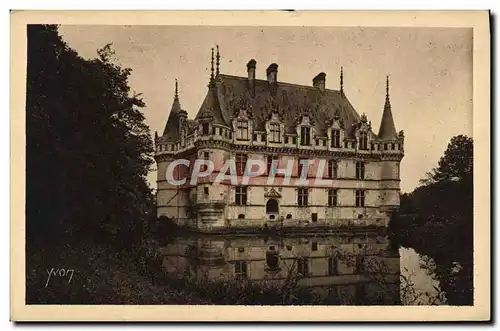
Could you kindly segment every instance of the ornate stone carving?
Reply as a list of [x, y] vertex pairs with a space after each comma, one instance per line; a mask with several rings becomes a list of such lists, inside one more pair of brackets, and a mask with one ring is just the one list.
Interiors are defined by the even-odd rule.
[[264, 194], [265, 197], [272, 198], [281, 198], [281, 194], [277, 192], [274, 188], [271, 188], [269, 191]]

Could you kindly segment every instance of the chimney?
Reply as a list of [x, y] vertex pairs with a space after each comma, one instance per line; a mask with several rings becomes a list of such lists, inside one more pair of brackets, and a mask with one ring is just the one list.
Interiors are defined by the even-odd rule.
[[267, 69], [266, 71], [267, 75], [267, 79], [270, 85], [271, 84], [276, 84], [277, 82], [277, 76], [278, 66], [276, 63], [272, 63]]
[[326, 90], [325, 89], [326, 78], [326, 74], [323, 72], [322, 72], [313, 78], [313, 86], [320, 89], [322, 91]]
[[248, 82], [248, 86], [253, 96], [255, 89], [255, 79], [256, 65], [256, 61], [253, 59], [251, 59], [247, 64]]

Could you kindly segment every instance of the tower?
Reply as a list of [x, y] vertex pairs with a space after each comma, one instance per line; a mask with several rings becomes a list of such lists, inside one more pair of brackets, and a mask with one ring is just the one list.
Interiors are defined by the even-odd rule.
[[378, 137], [380, 141], [381, 157], [380, 206], [381, 211], [385, 212], [389, 212], [399, 207], [400, 201], [400, 163], [403, 156], [403, 134], [398, 135], [395, 127], [389, 93], [389, 75], [386, 78], [386, 91], [385, 102]]
[[157, 209], [157, 217], [163, 216], [174, 217], [181, 220], [183, 217], [179, 192], [179, 187], [168, 182], [166, 177], [172, 177], [176, 179], [184, 175], [182, 166], [178, 166], [172, 171], [168, 172], [170, 164], [175, 160], [174, 151], [174, 145], [182, 136], [182, 129], [187, 117], [187, 112], [181, 108], [178, 92], [178, 83], [176, 79], [175, 86], [174, 100], [162, 136], [156, 138], [156, 148], [155, 159], [157, 166], [157, 191], [156, 195]]

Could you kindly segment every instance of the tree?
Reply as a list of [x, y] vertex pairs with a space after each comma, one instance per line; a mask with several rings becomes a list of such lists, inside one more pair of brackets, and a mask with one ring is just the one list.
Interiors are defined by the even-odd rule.
[[472, 179], [473, 169], [473, 139], [464, 135], [453, 136], [444, 154], [441, 158], [438, 164], [438, 167], [434, 168], [421, 182], [424, 184], [429, 184], [447, 181], [469, 181]]
[[130, 245], [139, 236], [144, 220], [154, 214], [154, 199], [146, 180], [146, 176], [152, 163], [153, 146], [149, 130], [139, 109], [145, 106], [139, 94], [132, 93], [128, 84], [131, 69], [121, 68], [116, 61], [110, 44], [97, 51], [97, 59], [84, 60], [60, 38], [56, 25], [29, 25], [27, 30], [28, 44], [26, 124], [27, 157], [26, 170], [27, 187], [26, 214], [27, 242], [65, 236], [91, 238], [107, 243]]

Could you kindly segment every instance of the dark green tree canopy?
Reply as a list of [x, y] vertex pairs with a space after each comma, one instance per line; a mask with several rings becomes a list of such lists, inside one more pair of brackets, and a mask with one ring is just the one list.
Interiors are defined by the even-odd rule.
[[116, 62], [111, 44], [97, 51], [96, 59], [86, 60], [82, 58], [63, 41], [55, 25], [29, 25], [27, 31], [28, 45], [26, 125], [27, 151], [27, 198], [26, 213], [27, 231], [35, 237], [65, 234], [92, 234], [106, 237], [111, 234], [135, 235], [142, 221], [153, 214], [153, 196], [145, 178], [152, 164], [153, 145], [148, 126], [144, 122], [144, 116], [140, 110], [145, 105], [138, 94], [131, 91], [127, 80], [133, 70], [122, 67]]
[[472, 138], [463, 135], [459, 135], [452, 138], [444, 154], [439, 161], [438, 166], [428, 173], [426, 178], [421, 181], [424, 183], [438, 183], [446, 180], [459, 181], [468, 180], [472, 178], [473, 170], [473, 142]]

